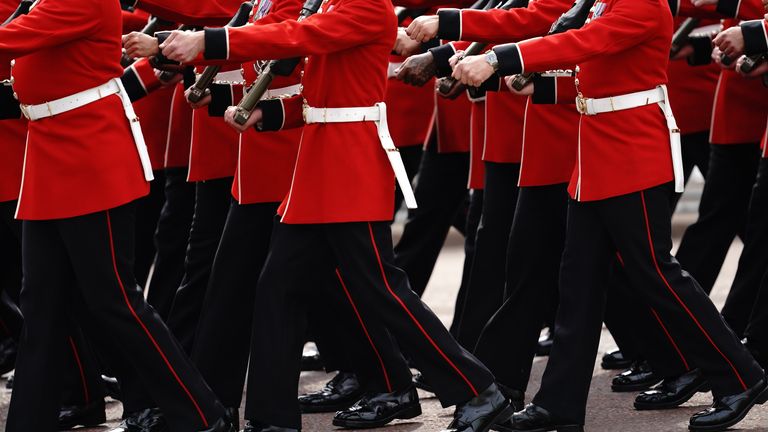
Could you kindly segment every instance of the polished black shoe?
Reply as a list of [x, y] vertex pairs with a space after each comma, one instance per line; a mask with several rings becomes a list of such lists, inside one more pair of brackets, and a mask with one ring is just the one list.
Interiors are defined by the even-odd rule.
[[741, 393], [734, 395], [716, 398], [712, 406], [708, 409], [695, 414], [691, 418], [689, 422], [689, 430], [696, 432], [701, 432], [722, 431], [740, 422], [748, 413], [755, 404], [763, 404], [768, 402], [768, 385], [765, 377], [756, 384], [756, 385]]
[[584, 432], [583, 425], [576, 424], [559, 419], [549, 413], [546, 409], [529, 403], [524, 410], [514, 413], [506, 426], [495, 426], [493, 430], [505, 432], [547, 432], [551, 431], [562, 432]]
[[301, 361], [301, 371], [320, 371], [324, 370], [324, 365], [320, 353], [315, 353], [311, 355], [303, 355]]
[[169, 432], [170, 430], [165, 420], [164, 416], [159, 408], [151, 408], [124, 414], [123, 420], [118, 428], [114, 429], [109, 432]]
[[639, 361], [634, 363], [630, 369], [613, 378], [611, 389], [615, 392], [629, 392], [644, 391], [661, 382], [662, 378], [653, 370], [648, 362], [644, 361]]
[[661, 383], [653, 388], [638, 395], [635, 400], [634, 405], [635, 409], [640, 410], [659, 410], [676, 408], [688, 401], [698, 392], [702, 392], [709, 391], [709, 386], [706, 379], [698, 368], [677, 377], [664, 379]]
[[94, 401], [89, 404], [80, 406], [66, 406], [61, 408], [58, 419], [59, 430], [69, 430], [81, 426], [87, 427], [100, 425], [106, 422], [105, 404], [103, 399]]
[[457, 407], [454, 414], [454, 418], [448, 427], [442, 432], [486, 432], [490, 430], [492, 426], [506, 422], [515, 411], [508, 401], [506, 396], [501, 392], [496, 384], [492, 384], [480, 394], [472, 399], [468, 402]]
[[364, 396], [353, 406], [345, 410], [337, 412], [332, 422], [334, 426], [357, 429], [382, 427], [396, 419], [411, 419], [421, 415], [422, 411], [417, 392], [415, 386], [405, 390], [391, 393], [368, 394]]
[[299, 396], [298, 400], [302, 413], [312, 413], [335, 412], [350, 407], [362, 397], [364, 391], [357, 377], [354, 373], [344, 372], [339, 372], [335, 377], [328, 382], [322, 390], [315, 392]]
[[285, 428], [276, 426], [262, 425], [250, 421], [246, 421], [246, 425], [242, 432], [300, 432], [300, 429]]
[[199, 432], [238, 432], [234, 425], [229, 419], [225, 418], [221, 418], [214, 424], [209, 428], [198, 431]]
[[624, 370], [630, 368], [632, 365], [632, 360], [625, 358], [623, 354], [620, 350], [615, 350], [605, 354], [602, 358], [601, 363], [601, 368], [607, 370]]
[[116, 400], [121, 401], [122, 399], [122, 395], [120, 385], [116, 378], [104, 375], [101, 375], [101, 379], [103, 383], [107, 393], [107, 395]]
[[236, 430], [240, 429], [239, 417], [240, 419], [239, 413], [239, 409], [235, 407], [228, 407], [230, 408], [226, 408], [226, 414], [227, 416], [233, 424]]
[[419, 372], [414, 375], [413, 379], [413, 383], [415, 387], [422, 390], [430, 393], [434, 393], [433, 387], [427, 382], [422, 373]]
[[5, 338], [0, 344], [0, 376], [14, 370], [17, 354], [17, 343], [11, 338]]
[[537, 345], [536, 356], [549, 356], [554, 340], [554, 335], [550, 328], [545, 335], [540, 337]]

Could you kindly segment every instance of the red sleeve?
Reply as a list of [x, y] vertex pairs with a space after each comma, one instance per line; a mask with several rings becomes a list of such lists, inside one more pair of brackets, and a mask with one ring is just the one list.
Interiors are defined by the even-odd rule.
[[135, 31], [139, 31], [143, 29], [146, 25], [148, 21], [149, 16], [150, 15], [142, 11], [136, 10], [134, 12], [130, 12], [123, 10], [122, 15], [123, 28], [122, 33], [125, 34]]
[[474, 0], [459, 0], [455, 1], [443, 0], [393, 0], [393, 5], [412, 9], [417, 8], [447, 7], [457, 7], [462, 8], [471, 6], [474, 2]]
[[442, 10], [437, 12], [440, 17], [440, 37], [451, 39], [451, 35], [445, 33], [458, 31], [455, 40], [467, 40], [490, 43], [507, 43], [544, 35], [548, 33], [554, 21], [572, 6], [573, 2], [569, 0], [541, 0], [530, 3], [529, 7], [506, 10], [492, 9], [485, 11], [467, 9], [463, 10]]
[[748, 20], [762, 18], [765, 13], [761, 0], [719, 0], [718, 4], [695, 7], [690, 0], [670, 0], [670, 6], [674, 15], [681, 16], [699, 18], [736, 18]]
[[659, 11], [659, 2], [654, 0], [625, 0], [616, 2], [610, 12], [580, 29], [526, 41], [516, 44], [519, 50], [521, 66], [524, 71], [542, 71], [568, 68], [596, 57], [615, 54], [642, 44], [657, 33], [660, 22], [657, 18]]
[[186, 24], [197, 25], [203, 25], [222, 26], [229, 22], [235, 12], [244, 0], [206, 0], [202, 1], [196, 0], [138, 0], [136, 5], [142, 9], [152, 14], [167, 20]]
[[28, 55], [39, 50], [62, 45], [69, 42], [100, 31], [103, 0], [73, 0], [68, 2], [52, 1], [42, 2], [31, 10], [29, 14], [19, 17], [4, 27], [0, 27], [0, 62], [7, 62], [11, 59]]
[[300, 22], [288, 21], [260, 26], [249, 25], [238, 28], [206, 29], [206, 43], [205, 58], [210, 59], [226, 59], [240, 61], [259, 59], [287, 58], [311, 55], [320, 55], [341, 51], [366, 44], [379, 39], [389, 30], [388, 25], [391, 21], [381, 18], [386, 9], [391, 13], [392, 6], [388, 1], [376, 0], [349, 0], [326, 12], [316, 14]]
[[260, 19], [254, 21], [254, 25], [261, 25], [272, 24], [290, 20], [295, 21], [297, 20], [301, 11], [303, 4], [303, 0], [275, 0], [269, 13]]

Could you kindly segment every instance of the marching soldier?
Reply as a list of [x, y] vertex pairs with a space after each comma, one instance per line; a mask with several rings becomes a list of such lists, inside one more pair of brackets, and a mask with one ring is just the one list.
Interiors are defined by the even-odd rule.
[[[257, 300], [266, 306], [258, 317], [254, 337], [271, 350], [251, 361], [257, 382], [273, 391], [259, 400], [256, 421], [264, 425], [262, 430], [287, 431], [300, 429], [300, 418], [294, 397], [298, 376], [298, 351], [303, 335], [302, 308], [294, 295], [301, 292], [301, 275], [295, 270], [327, 257], [336, 263], [349, 291], [363, 313], [381, 319], [433, 384], [445, 405], [459, 404], [450, 429], [456, 431], [487, 431], [494, 423], [506, 420], [509, 403], [496, 387], [489, 372], [457, 344], [408, 286], [406, 275], [394, 265], [389, 224], [393, 210], [394, 183], [384, 148], [393, 148], [386, 129], [386, 107], [380, 103], [384, 96], [388, 55], [395, 40], [396, 26], [392, 5], [388, 1], [333, 0], [324, 4], [322, 12], [299, 23], [290, 22], [254, 27], [233, 28], [188, 34], [175, 32], [162, 51], [167, 57], [188, 63], [203, 52], [208, 59], [244, 60], [308, 55], [302, 96], [276, 101], [262, 101], [245, 125], [270, 131], [303, 124], [302, 111], [307, 125], [304, 129], [291, 188], [281, 207], [273, 232], [270, 254], [258, 284]], [[398, 158], [390, 155], [409, 205], [413, 206]], [[226, 114], [233, 125], [233, 108]], [[415, 415], [403, 410], [402, 419]], [[336, 175], [343, 166], [344, 176]]]
[[[134, 211], [132, 202], [149, 192], [147, 181], [152, 179], [151, 167], [136, 119], [120, 80], [120, 9], [117, 3], [86, 0], [67, 2], [41, 0], [29, 14], [0, 29], [0, 56], [5, 63], [16, 57], [14, 89], [18, 92], [24, 114], [30, 120], [23, 180], [16, 216], [24, 221], [23, 239], [24, 291], [21, 305], [25, 322], [7, 427], [9, 431], [57, 431], [58, 393], [45, 384], [57, 382], [58, 365], [63, 354], [67, 318], [84, 305], [87, 313], [78, 316], [77, 322], [88, 323], [86, 315], [95, 321], [94, 331], [110, 331], [122, 345], [132, 347], [128, 358], [145, 381], [152, 382], [151, 395], [166, 410], [173, 429], [181, 431], [233, 431], [221, 406], [152, 309], [146, 304], [133, 276]], [[49, 70], [54, 64], [59, 73], [55, 82], [36, 79], [39, 73]]]
[[[525, 410], [513, 415], [511, 431], [583, 430], [587, 397], [600, 330], [607, 270], [618, 250], [633, 287], [657, 313], [678, 342], [682, 353], [704, 371], [711, 383], [715, 399], [713, 407], [691, 417], [690, 430], [720, 430], [739, 422], [754, 404], [764, 403], [768, 397], [764, 372], [728, 328], [698, 284], [670, 257], [671, 241], [670, 193], [682, 190], [683, 177], [677, 129], [666, 93], [666, 73], [673, 22], [666, 1], [608, 0], [596, 3], [584, 28], [562, 34], [496, 47], [489, 55], [467, 58], [456, 64], [453, 76], [470, 85], [479, 85], [495, 72], [502, 76], [580, 65], [576, 84], [577, 108], [582, 115], [579, 136], [579, 155], [571, 182], [566, 243], [560, 275], [560, 305], [555, 326], [555, 342], [539, 393]], [[557, 87], [559, 99], [570, 99], [562, 93], [572, 89]], [[644, 132], [628, 137], [626, 129]], [[622, 73], [609, 73], [618, 66]]]

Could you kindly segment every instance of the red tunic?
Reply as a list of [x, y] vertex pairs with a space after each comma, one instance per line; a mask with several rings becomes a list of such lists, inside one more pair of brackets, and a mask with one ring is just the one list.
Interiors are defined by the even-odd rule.
[[436, 128], [438, 149], [438, 153], [458, 153], [470, 151], [470, 131], [471, 103], [465, 94], [460, 95], [457, 99], [451, 100], [438, 96], [435, 91], [434, 97], [435, 99], [435, 124], [432, 126]]
[[133, 103], [135, 112], [142, 122], [142, 130], [152, 164], [153, 170], [162, 170], [165, 166], [165, 156], [172, 102], [175, 89], [174, 86], [163, 87], [155, 74], [154, 70], [146, 59], [141, 59], [131, 66], [142, 87], [146, 90], [147, 96]]
[[[208, 58], [221, 56], [240, 61], [255, 59], [285, 58], [309, 55], [305, 70], [303, 96], [309, 105], [317, 108], [354, 107], [369, 107], [385, 99], [388, 58], [394, 42], [397, 28], [392, 4], [387, 0], [333, 0], [323, 5], [322, 11], [300, 23], [289, 21], [275, 24], [225, 29], [218, 48], [206, 46]], [[289, 195], [283, 203], [280, 212], [284, 223], [320, 223], [385, 220], [391, 220], [394, 200], [394, 176], [385, 153], [381, 146], [375, 124], [368, 122], [354, 123], [314, 124], [304, 127]], [[299, 119], [303, 98], [285, 99], [285, 119]], [[300, 125], [286, 120], [286, 127]], [[211, 55], [214, 49], [219, 55]]]
[[[386, 101], [389, 113], [388, 118], [390, 133], [397, 147], [410, 147], [424, 144], [431, 126], [434, 120], [434, 84], [433, 80], [421, 87], [410, 86], [395, 78], [390, 76], [387, 85]], [[390, 59], [390, 69], [395, 68], [404, 61], [403, 57], [393, 55]]]
[[668, 69], [669, 81], [669, 91], [670, 99], [676, 118], [677, 122], [682, 134], [688, 134], [706, 131], [710, 130], [714, 98], [720, 72], [720, 67], [715, 64], [704, 66], [691, 67], [686, 61], [671, 61]]
[[[493, 162], [521, 162], [519, 186], [539, 186], [568, 182], [572, 173], [575, 162], [579, 116], [573, 106], [531, 104], [525, 99], [504, 91], [497, 93], [489, 93], [486, 100], [487, 114], [486, 145], [484, 159]], [[549, 31], [553, 22], [573, 5], [572, 0], [540, 0], [530, 3], [527, 8], [517, 8], [506, 11], [497, 9], [486, 11], [465, 10], [457, 11], [446, 10], [440, 12], [441, 20], [445, 20], [450, 14], [461, 14], [453, 21], [459, 24], [459, 28], [448, 30], [464, 39], [490, 43], [498, 43], [521, 40], [545, 34]], [[518, 118], [524, 118], [520, 123], [514, 122]]]
[[[517, 70], [538, 71], [566, 68], [578, 63], [582, 69], [578, 78], [585, 97], [601, 98], [652, 89], [667, 82], [667, 71], [670, 41], [672, 36], [672, 18], [666, 0], [607, 0], [598, 2], [594, 10], [601, 12], [598, 16], [590, 15], [590, 21], [581, 29], [524, 42], [517, 45], [519, 52]], [[598, 200], [646, 189], [673, 180], [669, 132], [661, 109], [656, 104], [623, 111], [581, 117], [578, 158], [569, 188], [572, 197], [582, 201]]]
[[174, 90], [172, 101], [164, 154], [164, 162], [165, 168], [177, 168], [188, 167], [190, 146], [192, 135], [192, 116], [193, 112], [184, 95], [184, 87], [182, 83], [178, 83]]
[[224, 25], [232, 19], [233, 12], [244, 2], [241, 0], [210, 0], [200, 1], [178, 0], [137, 0], [136, 6], [164, 19], [177, 22], [194, 25], [206, 25], [219, 26]]
[[[119, 97], [114, 95], [69, 112], [30, 123], [24, 173], [17, 215], [20, 219], [52, 219], [73, 217], [119, 206], [145, 195], [150, 188], [144, 178], [136, 147]], [[122, 75], [123, 71], [119, 63], [121, 52], [121, 12], [119, 3], [99, 0], [41, 0], [31, 12], [0, 29], [0, 63], [18, 59], [13, 71], [16, 81], [14, 88], [23, 104], [41, 104], [101, 85]], [[56, 79], [50, 79], [51, 65], [55, 65]]]
[[765, 126], [765, 120], [768, 113], [768, 91], [759, 79], [745, 79], [732, 70], [722, 70], [715, 96], [711, 127], [710, 142], [714, 144], [739, 144], [760, 142]]

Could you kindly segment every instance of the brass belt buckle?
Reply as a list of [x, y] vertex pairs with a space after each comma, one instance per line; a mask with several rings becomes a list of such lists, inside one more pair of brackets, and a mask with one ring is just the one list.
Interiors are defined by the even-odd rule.
[[587, 115], [588, 114], [587, 109], [587, 99], [585, 98], [581, 95], [580, 95], [576, 97], [576, 102], [577, 110], [578, 112], [583, 115]]
[[28, 105], [20, 104], [20, 109], [22, 113], [26, 119], [31, 121], [30, 114], [28, 109]]
[[302, 116], [305, 123], [307, 123], [308, 117], [309, 107], [307, 103], [303, 103], [302, 106]]

